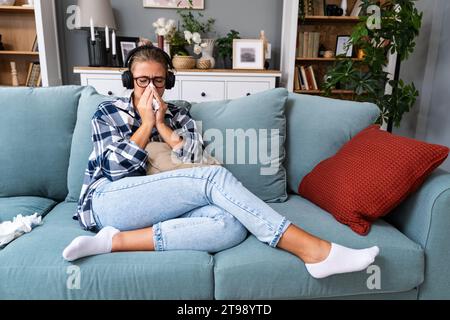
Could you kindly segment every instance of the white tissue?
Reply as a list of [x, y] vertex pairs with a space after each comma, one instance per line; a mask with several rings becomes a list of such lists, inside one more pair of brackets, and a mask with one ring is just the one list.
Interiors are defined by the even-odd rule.
[[[155, 113], [159, 110], [160, 106], [159, 102], [154, 98], [152, 103], [153, 109]], [[156, 89], [152, 81], [150, 84], [151, 88], [155, 90], [156, 92]]]
[[1, 248], [13, 240], [23, 235], [23, 234], [31, 232], [32, 228], [36, 226], [41, 224], [42, 217], [36, 213], [30, 216], [25, 216], [19, 215], [12, 220], [14, 221], [8, 221], [0, 224], [0, 248]]

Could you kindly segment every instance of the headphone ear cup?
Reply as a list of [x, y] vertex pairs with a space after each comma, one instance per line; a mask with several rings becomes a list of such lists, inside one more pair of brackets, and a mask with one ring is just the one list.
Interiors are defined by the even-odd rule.
[[131, 72], [127, 70], [128, 71], [123, 72], [122, 75], [122, 80], [123, 86], [127, 89], [134, 89], [134, 81], [133, 81]]
[[167, 77], [166, 84], [166, 88], [167, 90], [171, 90], [175, 86], [176, 78], [175, 74], [171, 71], [169, 71]]

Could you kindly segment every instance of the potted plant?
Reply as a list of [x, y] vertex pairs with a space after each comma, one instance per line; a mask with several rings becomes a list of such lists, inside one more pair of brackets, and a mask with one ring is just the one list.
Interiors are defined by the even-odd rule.
[[221, 38], [217, 39], [216, 44], [218, 48], [218, 55], [223, 61], [224, 67], [227, 68], [231, 68], [232, 64], [233, 46], [233, 40], [236, 39], [240, 39], [239, 31], [231, 30], [226, 36]]
[[[407, 84], [399, 78], [401, 62], [407, 59], [414, 50], [415, 46], [415, 39], [419, 33], [423, 14], [415, 8], [414, 0], [385, 0], [380, 8], [381, 17], [381, 28], [374, 28], [371, 24], [373, 17], [365, 16], [361, 17], [361, 22], [354, 28], [350, 41], [353, 46], [364, 52], [362, 61], [357, 61], [350, 59], [341, 58], [327, 74], [323, 88], [328, 95], [332, 90], [340, 86], [354, 91], [353, 100], [371, 102], [377, 104], [381, 111], [381, 116], [378, 122], [386, 124], [388, 131], [392, 132], [393, 126], [399, 127], [403, 114], [411, 110], [419, 94], [413, 83]], [[395, 74], [393, 79], [389, 79], [389, 74], [385, 71], [388, 61], [388, 54], [398, 53]], [[362, 0], [362, 12], [366, 12], [369, 6], [378, 4], [377, 0]], [[387, 83], [393, 90], [386, 91]]]

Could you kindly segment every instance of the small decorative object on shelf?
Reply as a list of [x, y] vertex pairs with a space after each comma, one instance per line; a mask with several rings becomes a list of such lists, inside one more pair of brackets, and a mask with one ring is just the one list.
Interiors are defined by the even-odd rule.
[[344, 13], [342, 8], [338, 7], [339, 6], [332, 4], [330, 4], [326, 6], [326, 15], [329, 16], [342, 16], [343, 14]]
[[347, 16], [347, 11], [348, 5], [347, 0], [342, 0], [341, 3], [340, 9], [341, 8], [343, 12], [343, 14], [341, 15], [346, 16]]
[[172, 60], [173, 65], [175, 69], [194, 69], [196, 65], [196, 60], [194, 57], [190, 56], [185, 56], [175, 55]]
[[197, 63], [196, 65], [198, 69], [210, 69], [212, 68], [211, 61], [209, 59], [205, 58], [199, 58], [201, 59], [197, 59]]
[[5, 50], [4, 46], [2, 42], [2, 36], [0, 33], [0, 50]]
[[15, 86], [19, 86], [18, 76], [16, 67], [16, 63], [13, 61], [10, 62], [11, 67], [12, 85]]
[[203, 48], [202, 53], [202, 57], [201, 59], [210, 61], [210, 68], [214, 68], [215, 66], [215, 58], [213, 57], [213, 53], [216, 40], [214, 39], [203, 39], [205, 45]]
[[15, 0], [0, 0], [0, 6], [13, 6], [15, 4]]
[[105, 41], [102, 36], [102, 35], [97, 32], [95, 32], [94, 36], [90, 35], [88, 38], [89, 58], [89, 65], [92, 67], [97, 67], [106, 66], [107, 63], [105, 45]]

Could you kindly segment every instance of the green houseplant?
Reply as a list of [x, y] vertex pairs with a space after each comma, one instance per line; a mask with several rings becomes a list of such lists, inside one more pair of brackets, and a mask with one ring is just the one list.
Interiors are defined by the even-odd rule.
[[227, 67], [227, 61], [232, 61], [233, 47], [233, 40], [236, 39], [240, 39], [240, 35], [238, 31], [234, 30], [231, 30], [226, 36], [221, 38], [217, 39], [216, 44], [218, 48], [218, 56], [222, 59], [223, 59], [225, 67]]
[[[350, 43], [356, 48], [364, 51], [364, 57], [362, 61], [357, 61], [343, 58], [338, 60], [335, 65], [327, 74], [323, 88], [328, 95], [336, 88], [341, 86], [354, 91], [353, 100], [373, 102], [378, 105], [381, 111], [380, 123], [384, 122], [388, 124], [388, 131], [392, 132], [393, 126], [399, 127], [404, 113], [409, 112], [413, 106], [419, 94], [413, 83], [407, 84], [399, 78], [401, 62], [407, 59], [414, 50], [415, 46], [415, 39], [419, 33], [423, 14], [418, 12], [415, 6], [415, 0], [386, 0], [379, 7], [380, 16], [372, 15], [360, 17], [360, 22], [352, 32]], [[388, 63], [388, 53], [397, 53], [396, 70], [393, 78], [384, 70]], [[362, 0], [362, 12], [366, 12], [379, 2], [374, 0]], [[386, 83], [393, 89], [386, 91]], [[380, 22], [379, 27], [374, 25]]]
[[203, 18], [204, 20], [204, 16], [201, 12], [197, 12], [197, 18], [193, 12], [193, 0], [188, 0], [189, 8], [187, 9], [177, 9], [177, 12], [181, 19], [182, 23], [182, 29], [190, 31], [192, 33], [196, 32], [205, 35], [208, 33], [213, 31], [213, 27], [215, 23], [215, 19], [209, 17], [206, 21], [202, 21]]

